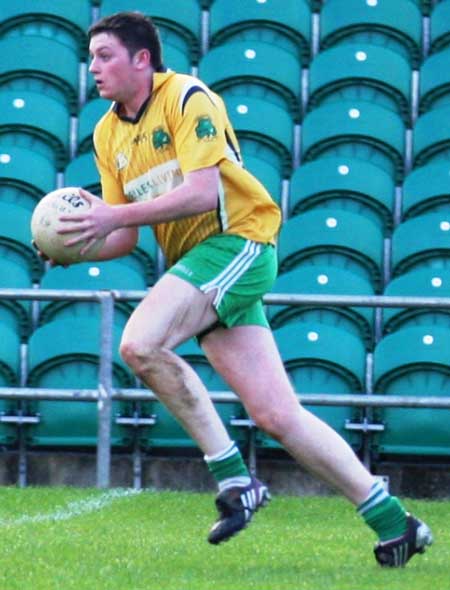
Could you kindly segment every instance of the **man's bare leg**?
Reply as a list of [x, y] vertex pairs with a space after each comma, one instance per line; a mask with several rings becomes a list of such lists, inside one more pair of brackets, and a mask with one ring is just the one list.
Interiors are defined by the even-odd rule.
[[217, 317], [210, 300], [214, 294], [206, 295], [190, 284], [168, 273], [162, 277], [136, 309], [133, 313], [124, 331], [121, 344], [121, 355], [145, 385], [154, 391], [158, 397], [183, 426], [206, 455], [216, 455], [230, 445], [231, 440], [221, 420], [212, 403], [205, 387], [193, 369], [180, 357], [173, 352], [178, 345], [216, 322]]
[[239, 396], [251, 417], [260, 428], [278, 440], [295, 459], [312, 473], [335, 489], [339, 491], [355, 504], [361, 503], [366, 497], [375, 480], [361, 463], [349, 445], [331, 428], [299, 404], [283, 365], [271, 331], [261, 326], [243, 326], [230, 329], [219, 328], [207, 335], [202, 341], [202, 345], [211, 363]]

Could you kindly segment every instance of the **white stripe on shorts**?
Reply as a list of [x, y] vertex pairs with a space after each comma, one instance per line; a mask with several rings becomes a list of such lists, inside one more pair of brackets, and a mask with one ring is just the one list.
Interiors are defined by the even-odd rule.
[[248, 269], [261, 252], [262, 245], [249, 240], [247, 240], [243, 249], [218, 276], [211, 281], [200, 286], [200, 288], [205, 294], [217, 288], [217, 293], [213, 302], [214, 306], [218, 307], [227, 291], [231, 288]]

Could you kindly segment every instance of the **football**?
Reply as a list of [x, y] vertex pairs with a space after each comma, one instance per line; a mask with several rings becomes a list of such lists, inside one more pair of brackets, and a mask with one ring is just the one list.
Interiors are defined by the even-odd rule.
[[68, 234], [58, 234], [57, 231], [63, 223], [59, 221], [59, 216], [79, 213], [91, 207], [89, 201], [82, 197], [77, 187], [66, 187], [51, 192], [44, 196], [34, 209], [31, 220], [31, 232], [37, 248], [50, 259], [62, 265], [80, 262], [92, 257], [101, 249], [105, 239], [99, 241], [87, 252], [85, 256], [81, 256], [80, 251], [85, 244], [85, 240], [72, 246], [65, 246], [64, 242], [77, 235], [76, 232]]

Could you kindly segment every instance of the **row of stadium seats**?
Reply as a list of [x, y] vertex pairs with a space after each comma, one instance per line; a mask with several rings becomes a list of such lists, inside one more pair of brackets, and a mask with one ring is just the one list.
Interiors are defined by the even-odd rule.
[[[366, 391], [366, 355], [362, 339], [344, 328], [313, 319], [307, 309], [303, 318], [275, 329], [274, 333], [285, 365], [297, 391], [304, 393], [354, 394]], [[67, 388], [95, 388], [97, 384], [99, 335], [95, 304], [73, 304], [52, 311], [53, 317], [37, 329], [30, 338], [27, 349], [29, 372], [25, 383], [32, 387]], [[374, 393], [379, 394], [445, 396], [449, 385], [448, 353], [450, 341], [448, 321], [446, 326], [431, 323], [413, 325], [399, 329], [380, 340], [374, 350]], [[450, 451], [450, 436], [448, 430], [449, 410], [377, 409], [372, 420], [383, 428], [372, 437], [373, 450], [380, 454], [449, 456]], [[37, 423], [27, 427], [28, 444], [32, 446], [87, 447], [95, 445], [97, 434], [97, 416], [95, 404], [87, 402], [65, 402], [43, 401], [22, 403], [1, 401], [0, 416], [15, 416], [21, 411], [38, 419]], [[130, 446], [134, 431], [116, 421], [118, 417], [154, 418], [155, 424], [139, 430], [140, 444], [149, 447], [186, 447], [194, 444], [158, 402], [146, 402], [137, 407], [133, 403], [115, 402], [113, 410], [113, 445], [123, 447]], [[359, 451], [362, 445], [362, 433], [350, 427], [363, 424], [364, 411], [350, 407], [325, 407], [311, 406], [312, 411], [325, 420], [339, 432]], [[0, 344], [0, 384], [5, 387], [17, 384], [18, 359], [19, 339], [15, 331], [2, 322]], [[178, 351], [198, 372], [210, 390], [227, 390], [226, 386], [209, 365], [202, 352], [193, 341], [181, 346]], [[117, 313], [113, 331], [113, 386], [120, 388], [133, 387], [133, 380], [117, 353], [119, 338], [126, 315], [123, 309]], [[11, 446], [17, 441], [17, 428], [9, 421], [0, 420], [0, 443]], [[246, 417], [239, 403], [218, 405], [226, 424], [232, 427], [231, 419]], [[276, 448], [278, 444], [259, 432], [258, 443], [262, 448]], [[233, 433], [243, 445], [249, 432], [236, 426]]]
[[[360, 39], [369, 29], [373, 29], [372, 38], [377, 42], [388, 43], [409, 57], [414, 64], [420, 61], [422, 39], [423, 15], [431, 13], [430, 24], [430, 42], [432, 50], [440, 48], [449, 42], [448, 14], [450, 5], [446, 0], [434, 3], [429, 0], [397, 0], [395, 4], [381, 0], [329, 0], [325, 2], [301, 0], [284, 0], [282, 11], [278, 2], [271, 0], [173, 0], [169, 6], [164, 0], [152, 2], [151, 8], [145, 0], [78, 0], [71, 3], [70, 7], [56, 5], [50, 0], [32, 0], [18, 4], [12, 3], [3, 7], [0, 35], [44, 34], [56, 38], [78, 53], [81, 59], [86, 59], [86, 31], [91, 22], [101, 16], [122, 10], [140, 10], [145, 13], [150, 12], [160, 28], [165, 43], [189, 50], [193, 62], [199, 57], [204, 31], [209, 45], [215, 46], [231, 38], [245, 39], [258, 37], [274, 44], [284, 46], [306, 63], [310, 53], [313, 11], [320, 16], [320, 45], [326, 48], [346, 38]], [[402, 18], [397, 18], [400, 11]]]
[[[246, 42], [238, 42], [212, 50], [203, 58], [199, 68], [199, 75], [225, 98], [233, 124], [247, 152], [261, 152], [284, 179], [290, 175], [296, 162], [310, 160], [325, 153], [349, 154], [348, 144], [354, 145], [353, 153], [367, 157], [388, 172], [397, 182], [402, 180], [406, 169], [439, 159], [448, 149], [448, 132], [450, 48], [427, 59], [420, 73], [419, 116], [414, 118], [411, 97], [411, 77], [409, 73], [393, 66], [397, 62], [402, 66], [402, 58], [387, 49], [375, 46], [351, 44], [319, 53], [311, 67], [309, 79], [303, 79], [303, 87], [307, 89], [306, 112], [301, 122], [301, 71], [294, 63], [286, 65], [274, 81], [269, 74], [267, 65], [272, 58], [276, 64], [286, 62], [275, 50], [284, 51], [262, 42], [253, 42], [251, 57], [245, 57], [249, 50]], [[0, 141], [30, 147], [51, 162], [56, 171], [63, 171], [74, 155], [84, 155], [91, 147], [91, 134], [96, 121], [107, 109], [106, 101], [94, 97], [79, 109], [76, 87], [67, 83], [68, 79], [63, 71], [58, 77], [58, 67], [46, 57], [51, 48], [46, 46], [41, 58], [49, 71], [34, 69], [27, 58], [26, 68], [19, 68], [17, 64], [0, 78], [0, 105], [3, 114], [0, 129]], [[10, 39], [17, 47], [4, 47], [5, 55], [15, 55], [24, 42], [34, 59], [40, 58], [35, 46], [44, 40], [30, 37]], [[266, 122], [263, 130], [259, 124], [262, 111]], [[62, 51], [61, 59], [65, 69], [67, 63]], [[340, 68], [333, 68], [333, 63], [340, 63]], [[43, 116], [50, 111], [53, 117]]]
[[[153, 2], [151, 11], [161, 31], [167, 65], [182, 71], [190, 71], [193, 66], [200, 66], [202, 77], [207, 77], [222, 49], [226, 50], [230, 45], [245, 46], [247, 53], [247, 68], [256, 66], [259, 54], [269, 46], [273, 49], [268, 56], [264, 54], [265, 62], [278, 72], [277, 63], [290, 64], [279, 73], [289, 72], [289, 79], [295, 77], [295, 91], [300, 81], [299, 68], [311, 66], [313, 78], [312, 87], [321, 82], [329, 60], [341, 56], [343, 72], [361, 77], [366, 72], [377, 81], [390, 73], [387, 85], [404, 98], [410, 93], [404, 82], [412, 67], [417, 70], [428, 49], [422, 46], [424, 20], [417, 6], [410, 0], [399, 0], [395, 3], [371, 0], [327, 0], [319, 14], [318, 21], [320, 59], [312, 49], [311, 12], [306, 0], [292, 0], [283, 3], [283, 11], [274, 1], [235, 0], [235, 7], [230, 6], [230, 0], [215, 0], [207, 14], [207, 47], [201, 50], [201, 39], [205, 21], [197, 0], [179, 0], [169, 6], [166, 2]], [[88, 59], [86, 28], [100, 16], [124, 9], [148, 11], [148, 4], [143, 0], [104, 0], [94, 13], [88, 2], [72, 3], [70, 9], [62, 6], [56, 7], [48, 0], [39, 0], [31, 6], [11, 4], [3, 7], [0, 31], [0, 45], [4, 56], [0, 72], [0, 82], [11, 85], [15, 70], [21, 67], [37, 78], [43, 87], [54, 86], [53, 93], [65, 96], [71, 113], [77, 108], [77, 94], [83, 103], [88, 84], [87, 95], [92, 98], [96, 94], [91, 80], [86, 78], [86, 69], [79, 66]], [[450, 34], [445, 24], [450, 3], [446, 0], [438, 4], [432, 14], [430, 33], [430, 51], [434, 53], [448, 47]], [[339, 49], [348, 44], [359, 46], [361, 56], [367, 44], [380, 53], [382, 59], [370, 56], [355, 63], [348, 55], [339, 56]], [[241, 59], [225, 55], [219, 73], [226, 63], [237, 67], [233, 75], [237, 76]], [[432, 84], [435, 60], [431, 60], [426, 70]], [[50, 71], [45, 56], [49, 53], [53, 57]], [[389, 68], [379, 69], [390, 56]], [[19, 55], [26, 56], [22, 64]], [[400, 9], [403, 19], [397, 18]]]
[[[231, 120], [235, 127], [248, 168], [266, 182], [277, 200], [288, 199], [286, 180], [292, 180], [291, 203], [284, 202], [289, 209], [296, 205], [296, 176], [303, 174], [295, 163], [296, 155], [304, 165], [326, 157], [340, 158], [340, 169], [329, 172], [335, 177], [339, 174], [342, 182], [352, 182], [353, 177], [346, 174], [350, 161], [353, 169], [358, 174], [356, 159], [373, 165], [373, 173], [393, 186], [413, 183], [421, 174], [417, 169], [426, 165], [438, 164], [442, 166], [448, 161], [450, 105], [436, 107], [419, 117], [411, 134], [407, 134], [400, 118], [391, 111], [367, 100], [342, 100], [317, 107], [306, 116], [296, 138], [295, 130], [285, 110], [255, 97], [233, 95], [226, 98]], [[98, 176], [94, 165], [92, 151], [92, 135], [94, 114], [104, 113], [105, 101], [98, 99], [86, 104], [84, 112], [89, 116], [78, 119], [80, 141], [75, 148], [77, 155], [70, 159], [69, 154], [72, 133], [70, 129], [72, 122], [63, 109], [56, 108], [57, 103], [48, 97], [44, 98], [33, 92], [0, 90], [0, 106], [3, 116], [0, 126], [0, 177], [7, 179], [15, 175], [28, 177], [26, 183], [41, 194], [42, 189], [59, 185], [81, 184], [98, 192]], [[407, 164], [408, 136], [413, 144], [413, 167]], [[25, 159], [29, 165], [20, 174], [20, 167]], [[263, 129], [259, 123], [263, 112], [266, 123]], [[52, 112], [52, 118], [43, 118], [48, 111]], [[29, 175], [30, 166], [35, 174]]]
[[[447, 266], [450, 254], [447, 182], [450, 164], [443, 162], [416, 169], [408, 176], [404, 184], [405, 208], [402, 223], [394, 224], [395, 190], [388, 176], [371, 164], [356, 159], [324, 158], [297, 167], [290, 185], [289, 209], [280, 235], [278, 253], [280, 272], [284, 273], [300, 266], [325, 263], [347, 268], [366, 280], [378, 294], [387, 286], [390, 279], [411, 270], [428, 266]], [[4, 269], [11, 256], [28, 272], [27, 283], [39, 283], [45, 270], [30, 242], [30, 221], [33, 209], [40, 196], [52, 187], [44, 183], [30, 187], [23, 170], [15, 175], [16, 156], [26, 164], [28, 152], [17, 148], [10, 151], [12, 170], [0, 179], [0, 244], [4, 251], [11, 250], [0, 262]], [[153, 283], [162, 270], [156, 244], [152, 233], [143, 227], [136, 250], [126, 258], [127, 264], [142, 273], [147, 286]], [[11, 284], [15, 280], [4, 271], [5, 281]], [[88, 182], [80, 183], [89, 188], [99, 189]], [[0, 169], [5, 169], [9, 164], [0, 164]]]
[[[311, 91], [316, 101], [338, 80], [361, 79], [371, 80], [375, 89], [388, 94], [386, 102], [391, 105], [397, 103], [403, 111], [410, 97], [409, 79], [413, 70], [405, 57], [388, 46], [378, 45], [370, 36], [366, 39], [345, 39], [339, 44], [324, 48], [312, 58], [309, 66], [311, 81]], [[0, 44], [5, 55], [2, 65], [0, 82], [5, 85], [26, 72], [38, 80], [46, 90], [53, 86], [69, 101], [73, 103], [81, 83], [88, 84], [87, 95], [92, 98], [96, 96], [92, 79], [86, 79], [86, 70], [79, 71], [80, 62], [75, 53], [58, 39], [49, 38], [37, 33], [25, 35], [0, 36]], [[270, 80], [270, 75], [264, 74], [260, 67], [262, 58], [277, 71], [277, 64], [286, 62], [290, 66], [280, 69], [279, 85], [283, 85], [295, 95], [300, 95], [300, 70], [302, 65], [293, 54], [281, 45], [272, 45], [267, 39], [232, 39], [211, 48], [200, 60], [199, 69], [201, 77], [214, 85], [214, 75], [224, 78], [227, 73], [236, 77], [250, 72]], [[423, 109], [427, 107], [428, 95], [434, 92], [434, 88], [443, 84], [448, 76], [440, 67], [448, 61], [448, 45], [425, 58], [423, 64], [418, 69], [424, 79], [421, 90]], [[182, 72], [189, 73], [191, 69], [189, 61], [172, 52], [173, 47], [168, 44], [167, 65]], [[13, 51], [20, 46], [25, 50], [26, 59], [20, 60]], [[46, 57], [51, 51], [62, 52], [50, 65]], [[236, 69], [225, 71], [228, 58], [236, 61]], [[224, 61], [217, 72], [213, 66], [218, 61], [222, 55]], [[338, 59], [341, 68], [328, 68], [330, 61], [336, 63]]]
[[[25, 266], [22, 254], [14, 250], [15, 243], [0, 235], [2, 283], [1, 288], [34, 288], [38, 286], [43, 289], [144, 290], [156, 279], [155, 264], [140, 248], [135, 253], [115, 261], [104, 263], [77, 265], [65, 270], [55, 268], [45, 272], [38, 285], [32, 282]], [[341, 247], [324, 243], [296, 251], [297, 264], [281, 272], [272, 289], [274, 293], [292, 293], [301, 292], [306, 294], [371, 296], [378, 293], [368, 275], [369, 269], [361, 266], [357, 258], [358, 252], [347, 247], [347, 252]], [[322, 306], [317, 305], [312, 308], [269, 306], [268, 311], [271, 323], [275, 328], [308, 315], [317, 320], [344, 328], [356, 333], [364, 340], [367, 350], [372, 350], [379, 332], [388, 333], [408, 324], [416, 323], [448, 325], [449, 311], [420, 309], [416, 310], [385, 309], [380, 318], [376, 318], [372, 310], [341, 308], [333, 309], [328, 317]], [[448, 262], [436, 248], [435, 257], [432, 250], [415, 253], [418, 259], [417, 264], [391, 279], [381, 293], [388, 296], [449, 297], [449, 287]], [[22, 341], [26, 341], [35, 327], [36, 319], [32, 309], [20, 304], [15, 305], [0, 300], [0, 310], [5, 314], [8, 310], [9, 324], [16, 327]], [[41, 322], [53, 315], [41, 305]], [[423, 219], [417, 217], [416, 232], [424, 228]], [[303, 222], [308, 223], [309, 219], [307, 215]], [[128, 313], [131, 308], [125, 305], [125, 309]], [[281, 245], [287, 242], [283, 237]], [[405, 240], [407, 247], [410, 240]]]
[[[275, 1], [241, 1], [230, 11], [230, 1], [199, 2], [152, 2], [152, 12], [162, 31], [168, 65], [185, 72], [195, 71], [224, 96], [249, 169], [262, 179], [283, 207], [284, 221], [279, 247], [281, 273], [273, 292], [370, 295], [374, 294], [448, 296], [449, 224], [448, 215], [448, 60], [444, 14], [450, 3], [401, 1], [395, 3], [379, 0], [308, 2], [283, 2], [283, 12]], [[29, 219], [36, 201], [58, 185], [80, 185], [99, 193], [98, 176], [93, 165], [91, 135], [94, 123], [108, 105], [97, 97], [86, 72], [86, 27], [97, 16], [126, 8], [148, 10], [148, 3], [132, 1], [75, 2], [68, 8], [43, 0], [33, 0], [32, 7], [2, 7], [0, 83], [0, 197], [0, 287], [146, 289], [163, 269], [152, 234], [143, 231], [134, 254], [108, 264], [82, 265], [66, 270], [45, 268], [30, 246]], [[446, 395], [449, 310], [341, 308], [316, 304], [308, 307], [268, 306], [268, 314], [287, 368], [298, 392], [355, 393], [371, 390], [378, 394]], [[0, 386], [97, 387], [98, 357], [98, 304], [57, 302], [36, 304], [0, 300]], [[97, 433], [96, 406], [87, 402], [0, 402], [0, 443], [9, 446], [17, 444], [18, 428], [5, 417], [24, 413], [40, 419], [26, 430], [29, 446], [94, 446]], [[372, 419], [385, 428], [371, 436], [371, 450], [375, 454], [450, 455], [449, 411], [389, 409], [376, 410]], [[129, 448], [137, 430], [116, 421], [116, 416], [145, 418], [156, 423], [138, 428], [142, 448], [192, 446], [192, 442], [158, 402], [120, 403], [114, 405], [113, 445]], [[339, 431], [357, 449], [362, 448], [365, 409], [313, 407], [314, 411]], [[131, 387], [135, 382], [117, 353], [120, 332], [134, 305], [121, 302], [116, 308], [114, 334], [114, 386]], [[191, 341], [180, 351], [198, 370], [210, 389], [227, 389], [208, 364], [200, 349]], [[239, 404], [219, 405], [223, 417], [243, 446], [248, 441], [248, 430], [229, 425], [232, 418], [246, 418]], [[259, 448], [277, 448], [272, 440], [258, 432]], [[430, 51], [423, 42], [427, 23], [421, 15], [430, 14]], [[39, 11], [53, 15], [40, 21]], [[315, 50], [314, 31], [320, 31]]]
[[[448, 267], [450, 259], [449, 216], [442, 212], [424, 213], [399, 224], [392, 234], [392, 252], [386, 252], [382, 231], [365, 215], [339, 208], [317, 207], [290, 218], [284, 222], [278, 245], [278, 253], [281, 283], [285, 291], [290, 281], [304, 268], [326, 266], [338, 273], [346, 271], [349, 275], [346, 287], [350, 294], [370, 294], [387, 292], [407, 274], [424, 270], [444, 272]], [[32, 211], [15, 204], [5, 202], [0, 204], [0, 245], [2, 256], [0, 267], [2, 277], [1, 286], [5, 288], [57, 287], [53, 271], [47, 271], [31, 245], [29, 226]], [[163, 269], [153, 234], [144, 227], [140, 233], [141, 237], [134, 252], [118, 261], [109, 263], [109, 270], [102, 272], [103, 288], [122, 288], [141, 289], [153, 284]], [[75, 288], [81, 278], [66, 272], [61, 279], [61, 288]], [[302, 281], [298, 278], [291, 288], [303, 290]], [[422, 294], [427, 296], [430, 291], [426, 285], [419, 284]], [[390, 269], [384, 261], [389, 258], [393, 261]], [[83, 278], [87, 285], [90, 281], [87, 272]]]
[[[247, 167], [266, 184], [276, 200], [280, 201], [284, 190], [288, 216], [303, 210], [316, 193], [334, 191], [351, 194], [379, 214], [387, 226], [391, 226], [397, 205], [394, 198], [395, 185], [403, 181], [403, 189], [401, 206], [406, 217], [436, 205], [436, 197], [443, 193], [449, 144], [446, 129], [449, 106], [431, 111], [419, 119], [415, 131], [416, 143], [423, 142], [418, 165], [403, 175], [403, 130], [391, 124], [397, 122], [388, 111], [366, 102], [354, 103], [337, 103], [315, 109], [302, 125], [303, 166], [292, 168], [292, 153], [289, 147], [291, 129], [287, 122], [285, 111], [268, 106], [264, 110], [262, 100], [236, 97], [227, 101], [233, 123], [237, 131]], [[0, 126], [0, 177], [3, 185], [21, 185], [25, 190], [22, 205], [26, 206], [27, 193], [35, 194], [36, 198], [55, 187], [57, 180], [57, 168], [55, 161], [66, 162], [64, 147], [69, 142], [56, 110], [52, 120], [38, 127], [44, 112], [40, 107], [33, 110], [34, 93], [20, 93], [20, 99], [12, 91], [0, 92], [0, 105], [7, 120], [9, 108], [16, 100], [26, 101], [27, 106], [6, 124]], [[87, 104], [85, 108], [90, 117], [79, 119], [80, 138], [79, 153], [65, 166], [60, 184], [81, 185], [99, 193], [99, 180], [92, 153], [92, 132], [94, 123], [104, 111], [106, 101], [98, 99]], [[269, 118], [265, 128], [257, 127], [261, 111], [280, 115], [277, 119]], [[379, 118], [380, 113], [387, 116], [384, 122]], [[243, 109], [244, 104], [251, 105], [250, 109]]]
[[[361, 26], [343, 26], [346, 32], [329, 42], [323, 42], [306, 70], [302, 71], [303, 63], [293, 55], [300, 45], [297, 38], [291, 49], [277, 39], [281, 29], [275, 26], [266, 31], [270, 13], [284, 19], [274, 3], [250, 1], [240, 12], [223, 11], [217, 0], [210, 9], [211, 21], [215, 10], [226, 13], [222, 18], [238, 20], [235, 28], [231, 23], [216, 40], [212, 35], [211, 49], [202, 56], [197, 69], [201, 77], [225, 97], [233, 120], [248, 153], [261, 152], [284, 179], [291, 174], [293, 164], [308, 160], [330, 150], [344, 151], [350, 133], [362, 138], [356, 145], [370, 152], [370, 157], [398, 180], [402, 178], [404, 160], [410, 158], [405, 132], [415, 120], [415, 101], [421, 114], [412, 134], [414, 164], [419, 165], [436, 158], [446, 149], [446, 131], [440, 120], [447, 120], [447, 98], [450, 52], [442, 42], [436, 46], [440, 51], [427, 57], [419, 70], [417, 96], [411, 90], [411, 64], [397, 47], [403, 38], [399, 31], [393, 35], [391, 23], [381, 34], [380, 18], [393, 18], [398, 7], [387, 3], [356, 0], [354, 18], [364, 19]], [[4, 58], [0, 67], [0, 89], [5, 93], [0, 100], [4, 117], [0, 134], [20, 144], [27, 143], [22, 134], [28, 134], [34, 149], [52, 161], [58, 171], [63, 170], [75, 154], [84, 155], [89, 143], [89, 135], [99, 112], [105, 108], [102, 101], [95, 101], [96, 90], [79, 57], [65, 41], [69, 21], [75, 17], [61, 8], [62, 31], [59, 35], [58, 14], [45, 16], [46, 0], [41, 0], [29, 13], [26, 7], [9, 7], [0, 34]], [[193, 42], [186, 38], [183, 51], [168, 35], [167, 50], [168, 63], [181, 71], [191, 71], [192, 62], [186, 57]], [[326, 23], [320, 29], [327, 31], [325, 14], [329, 11], [338, 22], [342, 13], [349, 14], [352, 10], [340, 10], [339, 2], [328, 1], [319, 15]], [[167, 5], [155, 3], [155, 12], [175, 35], [175, 23], [168, 25]], [[100, 5], [103, 13], [127, 7], [125, 0], [118, 0], [110, 4], [106, 1]], [[177, 17], [178, 26], [193, 15], [185, 2]], [[262, 108], [271, 124], [264, 133], [257, 125]], [[324, 131], [318, 128], [324, 119], [336, 119], [335, 129]], [[299, 7], [302, 3], [292, 3], [292, 9], [302, 22], [309, 22]], [[88, 20], [88, 8], [83, 9], [78, 16], [83, 22]], [[449, 4], [443, 1], [435, 9], [434, 14]], [[297, 124], [303, 119], [301, 142]], [[50, 120], [41, 113], [50, 111], [55, 115]], [[269, 74], [271, 70], [279, 72], [275, 81]], [[409, 0], [404, 0], [409, 9], [417, 10]], [[42, 26], [37, 22], [41, 10]], [[22, 64], [19, 55], [26, 56]]]

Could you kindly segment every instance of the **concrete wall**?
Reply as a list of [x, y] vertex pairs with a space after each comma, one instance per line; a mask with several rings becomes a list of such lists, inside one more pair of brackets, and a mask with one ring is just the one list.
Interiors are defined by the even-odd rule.
[[[63, 452], [28, 452], [27, 457], [27, 485], [40, 486], [63, 486], [94, 487], [96, 483], [96, 457], [94, 453]], [[165, 457], [145, 455], [142, 459], [142, 484], [143, 488], [166, 489], [203, 492], [215, 492], [215, 484], [201, 457]], [[408, 466], [391, 465], [383, 467], [378, 473], [389, 477], [390, 491], [397, 495], [415, 498], [450, 498], [450, 467]], [[295, 495], [325, 495], [333, 492], [303, 471], [293, 462], [285, 458], [279, 459], [258, 459], [258, 476], [269, 485], [272, 493]], [[113, 455], [111, 467], [111, 487], [133, 487], [133, 461], [131, 455]], [[16, 485], [18, 481], [18, 452], [1, 452], [0, 457], [0, 485]]]

